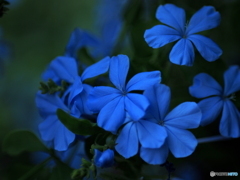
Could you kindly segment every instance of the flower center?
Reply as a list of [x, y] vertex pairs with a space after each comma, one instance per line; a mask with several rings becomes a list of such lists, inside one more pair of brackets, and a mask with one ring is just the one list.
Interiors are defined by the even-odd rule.
[[235, 101], [236, 101], [236, 94], [234, 93], [230, 95], [232, 96], [229, 97], [230, 100]]
[[158, 124], [162, 126], [164, 126], [164, 121], [162, 120], [160, 120]]
[[188, 23], [190, 22], [187, 21], [184, 27], [184, 32], [183, 30], [182, 38], [186, 39], [187, 38], [187, 34], [186, 30], [188, 26]]

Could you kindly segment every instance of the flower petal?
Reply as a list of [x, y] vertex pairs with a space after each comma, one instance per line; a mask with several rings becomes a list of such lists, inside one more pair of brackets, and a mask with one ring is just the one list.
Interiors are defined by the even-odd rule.
[[139, 73], [132, 77], [129, 81], [126, 87], [126, 88], [128, 92], [134, 90], [145, 90], [151, 86], [153, 86], [155, 84], [159, 84], [161, 80], [161, 72], [159, 71], [153, 71], [151, 72], [145, 72]]
[[167, 26], [163, 25], [157, 25], [153, 27], [152, 28], [145, 31], [144, 36], [145, 40], [150, 47], [155, 48], [159, 48], [167, 44], [175, 41], [181, 38], [180, 33], [176, 30]]
[[56, 114], [57, 109], [59, 108], [65, 111], [68, 111], [68, 109], [64, 104], [62, 100], [61, 100], [57, 94], [53, 95], [47, 94], [41, 94], [39, 91], [36, 95], [36, 100], [35, 98], [36, 105], [39, 111], [40, 115], [44, 118], [46, 118], [48, 115], [53, 114], [53, 115]]
[[70, 86], [68, 92], [69, 90], [69, 96], [68, 101], [69, 105], [75, 97], [79, 95], [82, 91], [83, 90], [83, 86], [81, 80], [81, 79], [78, 75], [78, 78], [77, 76], [72, 86]]
[[224, 76], [224, 81], [225, 85], [224, 90], [224, 95], [226, 96], [231, 95], [231, 94], [240, 90], [240, 71], [239, 66], [235, 65], [231, 66], [230, 66], [228, 70], [225, 71]]
[[61, 80], [54, 72], [52, 68], [49, 66], [48, 66], [46, 70], [43, 72], [41, 76], [44, 81], [48, 81], [49, 79], [53, 80], [56, 84], [60, 84]]
[[118, 129], [123, 123], [125, 119], [124, 99], [124, 98], [125, 97], [120, 97], [116, 98], [111, 101], [102, 108], [98, 116], [97, 121], [98, 126], [106, 130], [106, 131], [115, 132], [118, 130]]
[[120, 90], [125, 90], [125, 84], [126, 78], [129, 68], [129, 61], [128, 56], [124, 55], [119, 55], [111, 58], [110, 65], [109, 77], [111, 82]]
[[70, 83], [73, 83], [76, 77], [78, 77], [78, 70], [76, 60], [74, 58], [62, 56], [60, 56], [56, 58], [50, 63], [50, 68], [53, 70], [57, 77]]
[[110, 58], [109, 57], [105, 57], [105, 58], [94, 64], [86, 68], [83, 73], [81, 77], [82, 81], [86, 79], [94, 77], [104, 73], [108, 71], [109, 67]]
[[222, 118], [221, 119], [219, 128], [221, 135], [228, 137], [230, 137], [235, 138], [240, 137], [240, 114], [238, 110], [233, 103], [229, 100], [225, 100], [223, 107], [223, 108]]
[[89, 97], [87, 104], [88, 108], [95, 113], [97, 113], [108, 103], [114, 99], [120, 96], [121, 96], [120, 91], [117, 89], [111, 87], [103, 86], [96, 86], [98, 87], [94, 87], [92, 91], [90, 93], [88, 99]]
[[154, 123], [144, 120], [140, 120], [136, 123], [138, 134], [139, 140], [142, 146], [146, 148], [158, 148], [162, 146], [167, 136], [167, 133], [164, 127], [163, 127], [158, 124]]
[[203, 58], [210, 62], [217, 60], [222, 54], [222, 51], [217, 44], [210, 39], [204, 36], [200, 35], [191, 35], [187, 38], [190, 40], [191, 40], [196, 47], [199, 52], [202, 56]]
[[222, 88], [219, 84], [214, 78], [209, 75], [205, 73], [201, 73], [197, 75], [196, 75], [193, 80], [193, 85], [189, 87], [189, 93], [194, 97], [199, 98], [203, 98], [214, 95], [222, 95]]
[[117, 145], [115, 147], [116, 151], [125, 158], [129, 158], [137, 154], [138, 150], [138, 143], [137, 130], [135, 124], [136, 123], [130, 122], [124, 126], [117, 139], [116, 142]]
[[165, 116], [168, 111], [169, 106], [170, 102], [171, 96], [170, 88], [168, 86], [161, 84], [157, 84], [153, 86], [155, 87], [148, 88], [148, 89], [144, 91], [144, 97], [145, 95], [150, 103], [150, 105], [147, 111], [152, 116], [158, 121], [161, 120], [163, 120]]
[[186, 30], [186, 32], [188, 35], [196, 33], [210, 29], [217, 27], [220, 23], [221, 17], [220, 18], [220, 13], [216, 11], [214, 7], [212, 6], [204, 6], [194, 14], [190, 20], [189, 24]]
[[186, 20], [185, 13], [184, 9], [178, 7], [172, 4], [166, 4], [158, 7], [156, 14], [156, 18], [161, 22], [170, 26], [174, 28], [181, 33], [183, 33], [185, 29], [185, 22]]
[[83, 114], [91, 115], [92, 114], [92, 110], [91, 112], [87, 105], [87, 101], [88, 101], [89, 94], [93, 89], [93, 87], [89, 85], [85, 84], [83, 84], [83, 91], [73, 100], [76, 102], [76, 106], [78, 110], [79, 108], [79, 111]]
[[194, 57], [195, 57], [194, 50], [192, 43], [187, 39], [181, 39], [176, 43], [170, 53], [169, 57], [171, 62], [175, 64], [182, 65], [191, 66], [193, 65]]
[[211, 123], [212, 122], [216, 119], [221, 112], [222, 110], [223, 105], [223, 101], [221, 97], [217, 96], [215, 97], [213, 97], [207, 98], [203, 100], [198, 103], [199, 107], [200, 108], [202, 112], [202, 116], [201, 125], [204, 126]]
[[68, 130], [58, 119], [56, 115], [54, 117], [54, 115], [52, 116], [48, 116], [48, 118], [39, 125], [39, 129], [42, 139], [46, 141], [54, 141], [54, 149], [60, 151], [64, 151], [68, 149], [69, 145], [73, 142], [75, 138], [75, 134]]
[[111, 167], [114, 163], [114, 151], [110, 149], [108, 149], [102, 152], [97, 149], [94, 149], [94, 164], [98, 167]]
[[175, 127], [181, 129], [187, 129], [199, 127], [202, 115], [201, 111], [197, 104], [194, 102], [184, 102], [176, 107], [165, 117], [164, 121], [164, 125], [168, 127], [171, 126], [171, 127]]
[[125, 107], [130, 116], [133, 120], [138, 120], [144, 116], [145, 115], [145, 111], [149, 105], [149, 103], [146, 97], [140, 94], [128, 93], [126, 97], [125, 98]]
[[196, 147], [198, 142], [194, 135], [189, 131], [172, 127], [167, 127], [167, 131], [168, 135], [167, 141], [169, 148], [173, 155], [177, 158], [184, 157], [188, 156], [192, 154]]
[[165, 163], [167, 159], [169, 151], [168, 147], [166, 142], [159, 148], [147, 148], [141, 147], [140, 150], [140, 155], [143, 160], [149, 164], [155, 165], [159, 165]]
[[69, 41], [66, 47], [65, 57], [66, 56], [76, 58], [77, 58], [77, 51], [83, 47], [90, 46], [94, 46], [98, 45], [98, 41], [94, 36], [87, 32], [78, 28], [75, 28], [70, 37]]

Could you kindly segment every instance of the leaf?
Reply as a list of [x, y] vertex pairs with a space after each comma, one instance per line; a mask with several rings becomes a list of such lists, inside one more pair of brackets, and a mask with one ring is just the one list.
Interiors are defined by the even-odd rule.
[[57, 110], [57, 115], [60, 121], [71, 131], [76, 134], [81, 135], [93, 135], [98, 133], [102, 131], [102, 129], [98, 127], [96, 123], [93, 123], [88, 120], [82, 119], [80, 119], [73, 117], [67, 113], [60, 109]]
[[16, 130], [18, 131], [13, 131], [8, 134], [3, 141], [3, 151], [9, 154], [10, 155], [15, 156], [13, 155], [18, 155], [24, 152], [28, 152], [43, 151], [47, 152], [49, 151], [47, 147], [37, 138], [37, 136], [32, 133], [32, 132], [24, 130]]

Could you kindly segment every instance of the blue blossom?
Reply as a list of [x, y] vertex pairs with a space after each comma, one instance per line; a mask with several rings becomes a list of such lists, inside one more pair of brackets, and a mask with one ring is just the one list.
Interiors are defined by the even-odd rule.
[[140, 143], [142, 147], [149, 148], [158, 148], [162, 146], [167, 136], [166, 130], [161, 126], [154, 122], [148, 121], [144, 119], [134, 120], [129, 116], [127, 116], [125, 123], [126, 121], [126, 123], [120, 133], [116, 141], [117, 146], [116, 144], [115, 148], [119, 154], [126, 158], [132, 157], [132, 156], [136, 155], [139, 149], [139, 143]]
[[98, 75], [103, 73], [108, 70], [109, 66], [109, 58], [107, 57], [97, 63], [94, 64], [85, 69], [81, 76], [78, 75], [78, 71], [77, 64], [75, 59], [70, 57], [61, 56], [53, 60], [44, 74], [45, 79], [50, 78], [59, 81], [64, 80], [70, 84], [68, 88], [64, 93], [64, 95], [60, 98], [57, 93], [52, 95], [48, 94], [42, 94], [38, 91], [36, 98], [36, 103], [39, 110], [40, 114], [44, 120], [39, 126], [40, 133], [43, 140], [48, 141], [54, 141], [54, 148], [59, 151], [65, 151], [68, 147], [75, 139], [75, 135], [70, 131], [61, 123], [56, 114], [56, 109], [61, 109], [69, 113], [73, 116], [78, 118], [83, 115], [91, 115], [92, 113], [88, 108], [86, 104], [89, 93], [92, 89], [91, 86], [83, 83], [84, 80]]
[[125, 118], [126, 110], [132, 118], [137, 120], [143, 116], [145, 111], [149, 104], [146, 98], [141, 94], [131, 93], [131, 91], [136, 90], [144, 90], [150, 86], [160, 82], [160, 71], [146, 72], [139, 73], [132, 77], [127, 84], [125, 83], [127, 75], [129, 68], [129, 58], [125, 55], [119, 55], [111, 58], [110, 63], [109, 77], [111, 82], [116, 86], [116, 88], [103, 86], [94, 87], [90, 94], [88, 103], [89, 107], [93, 112], [98, 113], [97, 124], [104, 129], [112, 132], [116, 132], [123, 123]]
[[176, 6], [172, 4], [160, 5], [156, 13], [156, 18], [165, 25], [157, 25], [145, 31], [144, 37], [149, 46], [153, 48], [159, 48], [167, 44], [179, 40], [172, 49], [169, 56], [171, 62], [175, 64], [182, 65], [192, 66], [194, 59], [195, 55], [193, 45], [193, 43], [203, 58], [210, 62], [218, 59], [222, 52], [218, 45], [208, 38], [202, 35], [197, 34], [196, 33], [214, 28], [218, 26], [220, 22], [220, 16], [219, 12], [215, 11], [214, 7], [210, 6], [205, 6], [195, 13], [190, 20], [189, 23], [186, 23], [185, 12], [183, 9]]
[[200, 109], [196, 103], [192, 102], [185, 102], [175, 107], [172, 111], [168, 113], [168, 110], [170, 102], [170, 89], [166, 86], [161, 84], [157, 84], [152, 88], [150, 88], [145, 91], [144, 94], [148, 99], [150, 103], [150, 105], [146, 113], [145, 119], [159, 124], [167, 132], [167, 136], [165, 142], [161, 147], [157, 148], [147, 148], [142, 146], [140, 150], [140, 155], [143, 160], [150, 164], [162, 164], [166, 161], [169, 151], [169, 149], [176, 158], [188, 156], [193, 153], [197, 145], [197, 140], [192, 133], [186, 130], [187, 129], [195, 128], [199, 126], [202, 114]]
[[98, 0], [98, 5], [96, 11], [97, 16], [96, 21], [97, 28], [100, 30], [99, 44], [92, 52], [93, 56], [98, 57], [110, 56], [113, 52], [113, 50], [117, 42], [116, 41], [118, 38], [123, 27], [123, 18], [122, 14], [124, 6], [125, 5], [127, 1], [125, 0], [113, 0], [115, 1], [109, 0]]
[[53, 95], [47, 94], [41, 94], [39, 91], [36, 96], [36, 104], [38, 108], [39, 112], [41, 116], [44, 120], [40, 125], [39, 123], [39, 129], [41, 137], [44, 141], [52, 141], [53, 143], [54, 149], [60, 151], [66, 151], [69, 146], [75, 139], [75, 134], [73, 133], [69, 130], [62, 124], [58, 118], [56, 113], [57, 109], [61, 109], [65, 111], [66, 112], [70, 112], [71, 115], [78, 118], [82, 115], [81, 114], [76, 107], [76, 103], [71, 107], [66, 106], [63, 101], [57, 94]]
[[77, 63], [75, 59], [71, 57], [60, 56], [56, 58], [50, 63], [50, 64], [47, 70], [44, 72], [43, 77], [44, 80], [51, 79], [55, 80], [54, 81], [59, 83], [61, 80], [65, 80], [66, 82], [70, 83], [70, 86], [65, 94], [69, 94], [69, 102], [67, 103], [71, 103], [78, 99], [77, 107], [84, 110], [81, 112], [86, 112], [88, 115], [90, 112], [87, 107], [85, 102], [86, 102], [88, 94], [91, 90], [92, 87], [88, 85], [83, 83], [84, 80], [97, 76], [104, 73], [108, 71], [109, 65], [109, 57], [104, 58], [98, 62], [86, 68], [83, 72], [81, 76], [79, 76]]
[[239, 111], [234, 104], [232, 100], [235, 100], [235, 96], [234, 93], [240, 90], [240, 71], [239, 66], [236, 65], [228, 67], [230, 68], [224, 72], [224, 89], [219, 84], [214, 78], [209, 75], [205, 73], [201, 73], [195, 76], [193, 82], [193, 86], [189, 87], [189, 91], [191, 95], [197, 98], [206, 98], [201, 100], [198, 104], [202, 111], [203, 116], [200, 124], [204, 126], [212, 122], [221, 114], [221, 118], [220, 123], [219, 130], [222, 136], [231, 137], [235, 138], [240, 136], [240, 115]]
[[76, 28], [71, 34], [68, 44], [67, 44], [65, 52], [65, 56], [69, 57], [73, 57], [73, 58], [77, 59], [77, 54], [78, 50], [85, 47], [89, 48], [90, 47], [95, 47], [99, 44], [99, 40], [93, 35], [86, 31], [78, 28]]
[[114, 165], [114, 151], [110, 149], [108, 149], [102, 152], [96, 149], [94, 151], [94, 164], [98, 167], [107, 168], [105, 167], [110, 167]]

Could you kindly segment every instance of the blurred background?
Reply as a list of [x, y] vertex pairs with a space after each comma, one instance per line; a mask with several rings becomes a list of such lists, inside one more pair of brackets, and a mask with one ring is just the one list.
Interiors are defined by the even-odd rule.
[[[98, 28], [95, 27], [97, 23], [96, 18], [101, 19], [101, 17], [96, 17], [96, 10], [102, 0], [43, 0], [39, 1], [29, 0], [8, 0], [12, 4], [8, 6], [10, 10], [0, 19], [0, 106], [0, 143], [2, 144], [3, 137], [12, 130], [19, 129], [25, 129], [33, 131], [37, 134], [37, 127], [40, 120], [35, 104], [35, 94], [38, 90], [41, 74], [52, 59], [63, 54], [72, 31], [77, 27], [87, 30], [96, 35], [100, 33]], [[223, 50], [223, 54], [221, 58], [227, 65], [236, 64], [240, 64], [240, 25], [239, 21], [240, 13], [240, 0], [204, 0], [200, 1], [184, 0], [145, 0], [145, 4], [149, 9], [149, 17], [154, 19], [155, 11], [158, 5], [166, 3], [173, 3], [178, 6], [183, 8], [188, 12], [194, 12], [206, 5], [213, 5], [220, 13], [222, 18], [220, 26], [210, 31], [208, 34]], [[227, 177], [230, 179], [240, 179], [240, 156], [239, 139], [218, 142], [201, 144], [197, 148], [193, 155], [184, 159], [176, 159], [170, 156], [169, 161], [174, 163], [177, 169], [175, 174], [183, 179], [210, 179], [209, 175], [210, 171], [221, 172], [239, 172], [239, 177]], [[15, 179], [14, 175], [8, 175], [15, 170], [17, 175], [21, 174], [13, 164], [21, 162], [24, 164], [25, 157], [12, 158], [4, 153], [0, 152], [0, 180]], [[193, 131], [198, 138], [217, 135], [219, 122], [215, 122], [205, 128], [201, 127]], [[106, 16], [111, 16], [111, 9], [106, 10]], [[216, 177], [216, 179], [220, 179], [224, 177]], [[212, 69], [213, 74], [216, 69]]]

